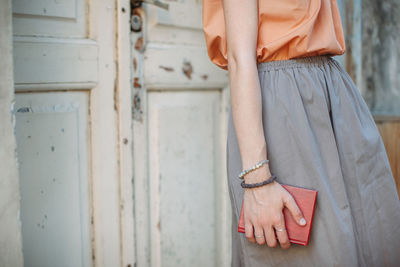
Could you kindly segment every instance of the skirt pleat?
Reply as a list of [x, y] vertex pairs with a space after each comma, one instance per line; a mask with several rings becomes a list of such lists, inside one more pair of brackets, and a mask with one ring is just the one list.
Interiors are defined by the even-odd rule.
[[337, 61], [328, 55], [258, 63], [258, 71], [261, 88], [262, 104], [262, 114], [269, 166], [272, 173], [276, 174], [279, 182], [318, 190], [318, 195], [309, 243], [307, 246], [292, 244], [288, 250], [250, 243], [243, 234], [236, 232], [244, 191], [237, 176], [242, 169], [241, 158], [230, 111], [228, 125], [227, 158], [228, 185], [233, 214], [232, 227], [232, 266], [382, 266], [400, 266], [400, 203], [384, 145], [376, 125], [367, 105], [349, 75]]

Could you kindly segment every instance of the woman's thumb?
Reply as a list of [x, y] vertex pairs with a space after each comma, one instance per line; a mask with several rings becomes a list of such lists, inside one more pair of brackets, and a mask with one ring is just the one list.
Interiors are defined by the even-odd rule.
[[289, 194], [290, 196], [285, 199], [284, 203], [285, 205], [289, 210], [295, 220], [298, 224], [302, 226], [306, 225], [306, 221], [302, 214], [301, 210], [300, 209], [292, 196]]

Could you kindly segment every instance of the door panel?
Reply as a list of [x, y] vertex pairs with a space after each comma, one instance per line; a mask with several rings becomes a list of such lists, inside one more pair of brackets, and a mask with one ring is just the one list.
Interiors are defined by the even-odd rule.
[[86, 19], [86, 11], [85, 9], [87, 1], [77, 0], [60, 0], [56, 1], [46, 0], [13, 0], [13, 29], [14, 35], [22, 36], [42, 36], [61, 37], [66, 36], [76, 38], [80, 37], [84, 38], [87, 34]]
[[51, 17], [75, 19], [76, 15], [77, 4], [82, 1], [58, 0], [59, 1], [43, 0], [39, 1], [19, 0], [14, 0], [13, 7], [14, 13], [29, 15], [47, 16]]
[[212, 64], [208, 58], [201, 23], [201, 1], [187, 0], [178, 2], [168, 1], [169, 11], [147, 4], [134, 10], [135, 21], [142, 25], [142, 30], [131, 34], [134, 90], [133, 94], [134, 114], [133, 135], [134, 145], [135, 217], [136, 230], [137, 266], [183, 266], [230, 266], [231, 244], [231, 212], [226, 175], [226, 136], [229, 102], [228, 73]]
[[14, 37], [14, 62], [16, 71], [15, 76], [16, 89], [20, 91], [23, 90], [38, 90], [49, 89], [53, 90], [64, 89], [68, 90], [75, 89], [91, 89], [98, 83], [98, 50], [96, 42], [87, 39], [49, 38]]
[[18, 143], [18, 150], [21, 196], [21, 213], [24, 261], [26, 266], [91, 266], [90, 242], [89, 177], [88, 150], [88, 94], [84, 92], [74, 93], [53, 93], [17, 94], [16, 105], [16, 132]]
[[198, 46], [188, 46], [183, 44], [175, 45], [162, 45], [151, 43], [146, 47], [146, 58], [143, 66], [144, 70], [144, 78], [148, 88], [179, 88], [184, 86], [184, 90], [191, 88], [197, 89], [200, 88], [219, 88], [227, 83], [228, 76], [227, 72], [216, 68], [210, 65], [210, 63], [207, 59], [207, 55], [204, 47]]
[[184, 91], [178, 92], [168, 91], [163, 93], [155, 92], [149, 93], [149, 160], [150, 206], [152, 262], [154, 266], [214, 266], [216, 261], [215, 249], [218, 245], [219, 237], [214, 232], [218, 227], [215, 215], [219, 213], [217, 202], [222, 200], [218, 190], [218, 180], [214, 179], [217, 175], [218, 150], [216, 146], [220, 141], [221, 127], [220, 129], [221, 118], [219, 112], [221, 101], [220, 91], [212, 91], [204, 92], [200, 91], [190, 92]]

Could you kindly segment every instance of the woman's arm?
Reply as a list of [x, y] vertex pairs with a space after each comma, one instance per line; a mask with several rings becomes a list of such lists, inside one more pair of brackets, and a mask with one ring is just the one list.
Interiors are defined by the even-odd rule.
[[[258, 33], [258, 0], [223, 0], [223, 5], [226, 30], [229, 79], [231, 96], [232, 115], [242, 161], [242, 168], [247, 169], [259, 161], [267, 158], [267, 145], [265, 141], [262, 119], [262, 112], [261, 91], [257, 68], [256, 48]], [[245, 189], [244, 200], [244, 215], [246, 236], [250, 242], [256, 242], [261, 245], [266, 243], [271, 247], [275, 247], [277, 243], [274, 232], [273, 227], [279, 229], [285, 226], [282, 210], [285, 205], [289, 208], [298, 223], [302, 217], [301, 212], [293, 198], [277, 181], [261, 187], [250, 189]], [[261, 182], [271, 176], [269, 165], [265, 164], [259, 168], [247, 174], [244, 178], [247, 183]], [[286, 231], [276, 233], [282, 248], [286, 248], [290, 246]], [[264, 238], [255, 238], [254, 234]]]

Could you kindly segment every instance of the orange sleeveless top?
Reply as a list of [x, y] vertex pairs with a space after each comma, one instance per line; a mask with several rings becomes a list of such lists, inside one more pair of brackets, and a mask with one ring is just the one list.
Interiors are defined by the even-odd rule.
[[[345, 44], [341, 20], [336, 0], [258, 0], [258, 14], [259, 24], [257, 46], [256, 50], [257, 62], [261, 62], [290, 59], [299, 57], [328, 54], [333, 55], [342, 55], [345, 51]], [[203, 0], [202, 20], [208, 55], [211, 61], [222, 69], [227, 70], [227, 51], [224, 16], [222, 2], [222, 0]]]

